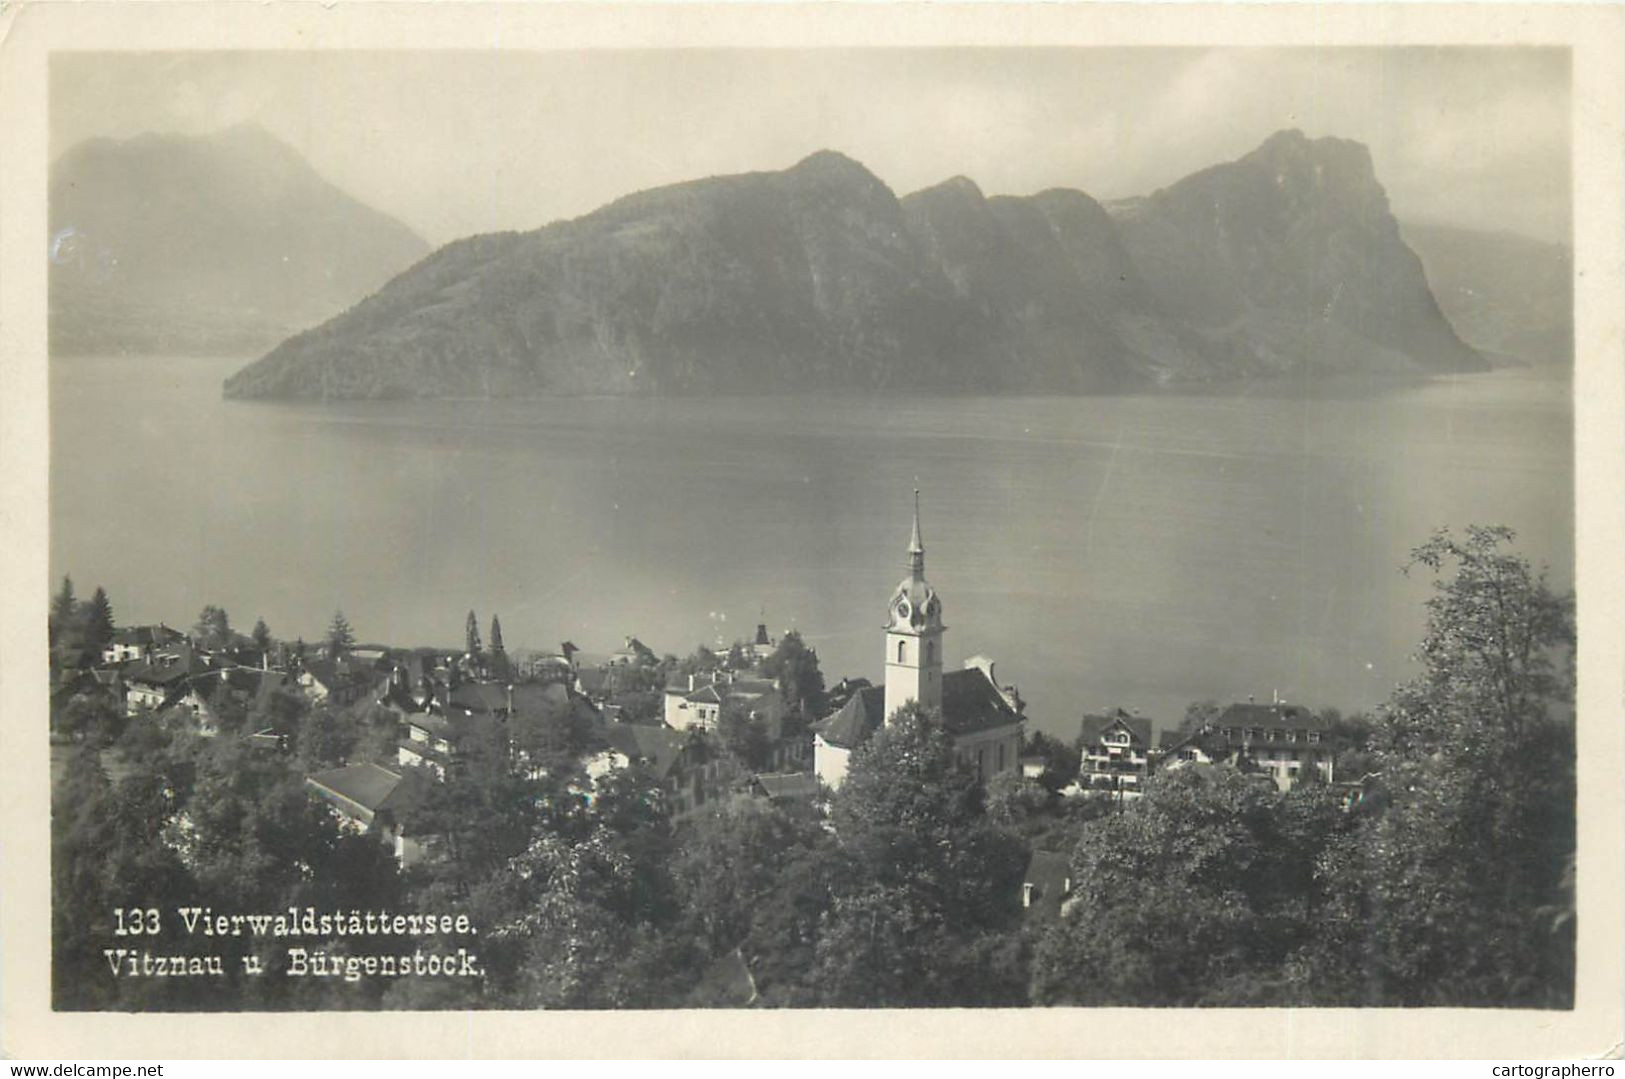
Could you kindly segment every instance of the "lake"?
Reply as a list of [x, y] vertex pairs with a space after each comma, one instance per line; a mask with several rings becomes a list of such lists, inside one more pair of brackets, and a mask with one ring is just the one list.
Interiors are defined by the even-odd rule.
[[72, 574], [81, 597], [104, 584], [120, 625], [157, 620], [188, 627], [206, 602], [223, 606], [244, 632], [262, 615], [277, 636], [318, 641], [337, 607], [367, 642], [457, 645], [470, 607], [486, 629], [497, 612], [509, 650], [576, 644], [606, 652], [634, 634], [661, 652], [687, 653], [698, 643], [796, 627], [819, 652], [827, 678], [880, 675], [885, 601], [904, 569], [914, 487], [920, 487], [927, 574], [943, 599], [949, 663], [979, 652], [996, 658], [1000, 680], [1018, 684], [1039, 727], [1074, 736], [1079, 714], [1119, 704], [1172, 724], [1193, 699], [1282, 698], [1349, 710], [1374, 706], [1415, 669], [1408, 659], [1422, 629], [1427, 582], [1400, 574], [1408, 552], [1439, 526], [1502, 522], [1518, 530], [1520, 550], [1571, 586], [1574, 525], [1571, 382], [1544, 370], [1513, 370], [1416, 382], [1075, 398], [842, 397], [311, 403], [224, 402], [219, 385], [243, 360], [58, 358], [52, 361], [52, 575]]

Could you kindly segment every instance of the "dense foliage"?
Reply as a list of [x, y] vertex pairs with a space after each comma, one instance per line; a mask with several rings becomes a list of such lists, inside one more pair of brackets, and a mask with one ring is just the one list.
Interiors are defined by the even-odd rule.
[[[1046, 762], [1036, 781], [1011, 772], [984, 786], [961, 767], [938, 716], [909, 704], [852, 754], [844, 784], [815, 803], [736, 793], [674, 818], [670, 787], [649, 767], [589, 768], [606, 743], [591, 715], [561, 704], [470, 735], [445, 779], [408, 768], [406, 835], [432, 845], [436, 855], [403, 871], [376, 837], [346, 833], [305, 788], [305, 775], [341, 764], [392, 758], [400, 715], [370, 704], [311, 706], [293, 694], [267, 696], [208, 740], [77, 697], [56, 718], [70, 745], [52, 798], [54, 991], [58, 1008], [584, 1008], [676, 1006], [1319, 1005], [1567, 1006], [1573, 1002], [1575, 834], [1572, 604], [1508, 550], [1505, 530], [1473, 528], [1462, 539], [1442, 533], [1417, 550], [1414, 568], [1437, 575], [1417, 674], [1375, 716], [1325, 716], [1340, 742], [1346, 783], [1279, 789], [1266, 775], [1195, 763], [1154, 773], [1137, 801], [1061, 796], [1067, 754], [1037, 735], [1027, 747]], [[254, 952], [275, 975], [286, 958], [274, 946], [230, 940], [220, 978], [112, 978], [106, 956], [118, 908], [210, 906], [227, 913], [305, 906], [465, 912], [478, 928], [480, 979], [313, 979], [246, 975], [242, 959]], [[764, 730], [746, 714], [729, 710], [719, 733], [693, 738], [725, 774], [745, 777], [765, 763]], [[786, 637], [774, 674], [804, 708], [823, 688], [809, 649]], [[1022, 906], [1033, 855], [1062, 862], [1071, 892], [1053, 909]], [[55, 631], [83, 624], [68, 583], [52, 608]], [[269, 749], [229, 735], [265, 725], [292, 734]], [[680, 660], [626, 668], [662, 677]], [[165, 945], [205, 952], [204, 941], [168, 938]]]

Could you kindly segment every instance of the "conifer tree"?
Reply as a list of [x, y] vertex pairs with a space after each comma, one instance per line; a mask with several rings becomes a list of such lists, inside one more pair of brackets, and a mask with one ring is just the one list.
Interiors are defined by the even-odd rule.
[[331, 655], [334, 659], [347, 652], [353, 647], [355, 642], [352, 628], [341, 610], [336, 610], [330, 625], [327, 638], [327, 644]]
[[263, 651], [268, 651], [272, 644], [272, 638], [265, 620], [261, 617], [256, 620], [251, 636], [256, 647]]
[[86, 607], [85, 618], [85, 644], [99, 650], [111, 642], [115, 629], [110, 601], [104, 589], [98, 585]]
[[50, 608], [49, 621], [50, 638], [53, 644], [63, 631], [71, 626], [77, 605], [71, 577], [65, 575], [60, 589], [54, 597]]
[[466, 622], [466, 653], [471, 656], [480, 656], [482, 649], [477, 617], [475, 611], [471, 609], [468, 614]]

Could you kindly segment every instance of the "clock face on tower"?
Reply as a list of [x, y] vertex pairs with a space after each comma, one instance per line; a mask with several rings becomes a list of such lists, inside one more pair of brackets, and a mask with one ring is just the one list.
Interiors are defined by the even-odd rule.
[[896, 611], [899, 619], [905, 621], [909, 618], [910, 612], [910, 605], [907, 599], [901, 599], [896, 606]]

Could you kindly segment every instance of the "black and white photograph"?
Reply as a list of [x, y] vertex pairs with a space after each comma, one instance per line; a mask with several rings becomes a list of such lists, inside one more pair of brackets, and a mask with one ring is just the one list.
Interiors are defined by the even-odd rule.
[[[1580, 851], [1576, 408], [1582, 367], [1619, 358], [1576, 350], [1575, 54], [1552, 44], [818, 45], [770, 47], [52, 49], [43, 119], [48, 574], [14, 611], [45, 642], [48, 714], [7, 715], [49, 745], [49, 1000], [52, 1013], [494, 1012], [845, 1009], [1451, 1009], [1561, 1016], [1576, 1008]], [[1113, 1033], [1078, 1011], [1067, 1055], [1114, 1055]]]

